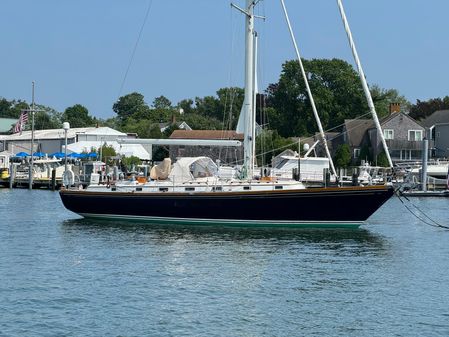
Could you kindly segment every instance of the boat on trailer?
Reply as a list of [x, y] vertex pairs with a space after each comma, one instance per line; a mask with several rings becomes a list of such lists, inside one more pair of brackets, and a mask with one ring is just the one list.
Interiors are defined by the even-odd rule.
[[61, 189], [60, 194], [63, 203], [66, 208], [86, 218], [117, 219], [134, 220], [162, 224], [215, 225], [261, 227], [358, 227], [383, 205], [394, 193], [392, 186], [368, 186], [311, 188], [298, 181], [292, 179], [254, 178], [254, 170], [255, 80], [255, 62], [254, 50], [256, 34], [254, 28], [254, 6], [258, 3], [251, 0], [247, 0], [245, 9], [237, 8], [246, 16], [245, 83], [245, 97], [242, 110], [244, 125], [244, 161], [239, 178], [220, 177], [217, 166], [209, 157], [179, 158], [173, 167], [166, 162], [154, 170], [151, 181], [133, 180], [102, 184], [91, 184], [85, 189]]

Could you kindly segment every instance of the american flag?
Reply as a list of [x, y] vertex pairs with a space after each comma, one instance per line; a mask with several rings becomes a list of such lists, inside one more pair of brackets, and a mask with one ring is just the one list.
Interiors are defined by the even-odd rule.
[[28, 120], [28, 112], [26, 111], [22, 111], [18, 121], [17, 122], [14, 128], [14, 133], [22, 132], [23, 128], [25, 124]]

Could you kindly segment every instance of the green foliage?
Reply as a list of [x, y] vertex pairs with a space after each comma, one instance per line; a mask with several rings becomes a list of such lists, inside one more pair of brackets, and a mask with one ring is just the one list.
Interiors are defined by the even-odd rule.
[[129, 169], [130, 169], [134, 166], [140, 165], [142, 162], [138, 157], [134, 156], [129, 156], [131, 157], [123, 157], [121, 160], [124, 165]]
[[98, 155], [98, 159], [102, 161], [104, 161], [109, 165], [113, 163], [113, 162], [111, 158], [112, 157], [118, 156], [113, 146], [109, 145], [107, 145], [106, 143], [102, 145], [101, 148], [96, 151]]
[[163, 133], [162, 133], [158, 124], [152, 124], [149, 129], [148, 132], [148, 138], [154, 139], [158, 139], [163, 138]]
[[184, 99], [179, 102], [178, 103], [178, 109], [182, 109], [185, 115], [186, 113], [187, 115], [193, 113], [195, 108], [193, 107], [194, 101], [191, 99]]
[[163, 110], [166, 109], [170, 109], [172, 108], [171, 101], [167, 98], [164, 96], [159, 96], [154, 99], [153, 104], [154, 109], [159, 109]]
[[154, 159], [152, 160], [157, 162], [169, 157], [169, 152], [167, 147], [163, 146], [158, 146], [160, 147], [153, 147], [153, 152], [152, 157]]
[[9, 101], [4, 98], [0, 99], [0, 117], [3, 118], [19, 118], [22, 110], [29, 109], [29, 108], [28, 104], [24, 101], [19, 100], [15, 100]]
[[94, 119], [90, 116], [87, 108], [79, 104], [67, 108], [62, 115], [62, 120], [65, 122], [69, 122], [71, 128], [85, 127], [89, 127], [94, 126]]
[[385, 167], [389, 167], [389, 164], [388, 159], [385, 152], [383, 150], [377, 157], [377, 161], [376, 161], [377, 166]]
[[192, 129], [197, 130], [218, 130], [222, 129], [223, 125], [220, 121], [214, 118], [209, 118], [198, 113], [189, 113], [191, 114], [187, 114], [183, 115], [183, 119]]
[[130, 117], [142, 119], [150, 117], [149, 116], [150, 109], [144, 100], [144, 97], [141, 93], [134, 92], [121, 97], [113, 106], [113, 110], [117, 115], [120, 121], [120, 122], [124, 123]]
[[348, 144], [343, 144], [339, 145], [336, 151], [334, 158], [334, 162], [337, 168], [347, 168], [351, 163], [351, 159], [352, 157], [350, 148]]
[[[36, 105], [36, 110], [41, 110], [35, 113], [35, 130], [54, 129], [62, 129], [61, 113], [53, 109], [53, 108], [42, 105]], [[30, 116], [27, 126], [28, 129], [31, 129], [31, 116]]]
[[360, 155], [358, 159], [358, 165], [363, 160], [370, 163], [371, 161], [372, 163], [372, 152], [371, 148], [367, 145], [364, 145], [361, 149], [360, 151]]
[[[340, 125], [347, 118], [353, 118], [368, 111], [368, 109], [358, 75], [350, 64], [342, 60], [336, 59], [329, 60], [323, 59], [315, 59], [311, 60], [303, 60], [319, 115], [325, 130]], [[269, 116], [271, 127], [279, 131], [282, 136], [289, 136], [313, 134], [317, 131], [317, 127], [301, 73], [298, 61], [289, 61], [284, 63], [281, 75], [278, 83], [270, 85], [267, 90], [269, 107], [274, 108]]]
[[298, 145], [290, 139], [280, 136], [276, 130], [264, 130], [260, 135], [256, 137], [256, 157], [258, 165], [261, 166], [265, 165], [270, 162], [272, 158], [279, 154], [287, 149], [297, 150]]
[[163, 134], [163, 138], [169, 138], [170, 136], [173, 132], [174, 131], [179, 129], [177, 125], [175, 124], [173, 124], [169, 126], [163, 131], [162, 136]]
[[202, 98], [198, 97], [195, 98], [195, 108], [191, 109], [188, 105], [189, 101], [184, 100], [183, 103], [191, 113], [195, 113], [204, 117], [211, 118], [221, 122], [222, 125], [218, 128], [222, 129], [224, 121], [225, 128], [234, 129], [237, 124], [238, 118], [244, 97], [244, 91], [242, 88], [234, 87], [222, 88], [216, 92], [217, 96], [206, 96]]
[[125, 122], [120, 128], [120, 131], [128, 133], [137, 133], [140, 139], [141, 138], [162, 138], [160, 137], [153, 137], [154, 123], [151, 121], [147, 119], [138, 120], [133, 117], [129, 117]]
[[389, 114], [389, 107], [391, 103], [399, 103], [402, 111], [410, 111], [411, 103], [403, 96], [399, 94], [398, 90], [394, 89], [384, 89], [376, 85], [372, 85], [370, 90], [377, 114], [381, 118]]
[[96, 122], [97, 120], [99, 126], [104, 127], [109, 127], [113, 129], [121, 129], [121, 126], [120, 121], [118, 117], [110, 117], [112, 118], [104, 119], [96, 119]]
[[441, 110], [445, 110], [449, 109], [449, 96], [445, 96], [443, 99], [439, 98], [430, 99], [427, 101], [423, 101], [417, 100], [417, 102], [411, 106], [410, 113], [409, 115], [413, 118], [417, 120], [421, 120], [431, 115], [436, 111]]

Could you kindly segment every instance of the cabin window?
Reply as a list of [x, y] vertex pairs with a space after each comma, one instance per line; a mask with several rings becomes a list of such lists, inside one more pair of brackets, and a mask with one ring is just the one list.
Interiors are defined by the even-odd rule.
[[142, 187], [138, 187], [137, 186], [136, 191], [142, 191]]
[[250, 186], [244, 186], [243, 189], [246, 190], [250, 190]]
[[212, 191], [222, 191], [222, 187], [220, 186], [216, 186], [218, 187], [214, 187], [213, 186]]
[[167, 192], [168, 190], [169, 189], [165, 187], [161, 187], [160, 189], [159, 187], [159, 191], [163, 192]]
[[423, 133], [422, 130], [408, 130], [408, 140], [411, 141], [422, 141], [423, 137]]
[[276, 191], [277, 190], [279, 190], [283, 189], [283, 186], [282, 185], [279, 185], [275, 186]]
[[112, 187], [111, 189], [112, 191], [116, 191], [116, 187]]
[[383, 130], [384, 138], [387, 140], [393, 140], [394, 138], [394, 130], [392, 129], [385, 129]]
[[355, 148], [354, 151], [354, 158], [359, 158], [360, 156], [360, 150], [361, 152], [360, 148]]
[[195, 191], [195, 188], [193, 187], [187, 187], [186, 186], [185, 191]]

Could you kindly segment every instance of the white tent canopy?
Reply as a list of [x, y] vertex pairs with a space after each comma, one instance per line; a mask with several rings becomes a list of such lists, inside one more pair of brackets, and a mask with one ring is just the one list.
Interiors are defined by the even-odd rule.
[[218, 171], [217, 165], [213, 162], [211, 158], [207, 157], [181, 157], [183, 158], [178, 158], [171, 171], [169, 178], [176, 182], [185, 182], [190, 181], [196, 178], [209, 177], [215, 176]]
[[150, 160], [151, 158], [150, 154], [148, 153], [142, 145], [136, 144], [120, 144], [115, 141], [81, 141], [67, 145], [67, 149], [69, 153], [76, 152], [74, 153], [90, 152], [92, 148], [97, 150], [103, 145], [112, 146], [118, 154], [123, 155], [127, 157], [133, 156], [137, 157], [142, 160]]

